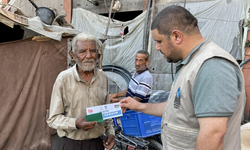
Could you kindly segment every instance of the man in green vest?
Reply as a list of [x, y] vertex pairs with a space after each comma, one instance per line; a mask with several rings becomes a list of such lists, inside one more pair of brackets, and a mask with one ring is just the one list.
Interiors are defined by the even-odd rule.
[[168, 61], [176, 63], [176, 70], [175, 79], [171, 89], [170, 95], [167, 102], [159, 103], [139, 103], [132, 98], [128, 97], [120, 101], [120, 106], [125, 110], [128, 108], [133, 110], [142, 112], [148, 114], [162, 117], [162, 132], [161, 136], [164, 150], [240, 150], [240, 131], [241, 119], [244, 107], [244, 82], [242, 73], [236, 60], [231, 55], [211, 41], [202, 37], [198, 27], [198, 21], [191, 13], [181, 6], [169, 6], [164, 9], [157, 15], [152, 24], [151, 28], [153, 37], [156, 42], [156, 50], [161, 52]]

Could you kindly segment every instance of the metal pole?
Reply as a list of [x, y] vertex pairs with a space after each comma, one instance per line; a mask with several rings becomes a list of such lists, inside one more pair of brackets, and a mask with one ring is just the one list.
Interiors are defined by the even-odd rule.
[[[112, 8], [114, 0], [112, 0], [110, 8], [109, 13], [108, 23], [106, 29], [105, 36], [104, 40], [102, 44], [107, 40], [107, 35], [110, 23], [111, 14], [112, 12]], [[99, 69], [103, 68], [102, 67], [103, 53], [103, 49], [104, 51], [103, 45], [100, 50], [101, 53], [100, 58]]]
[[[148, 53], [151, 54], [151, 48], [152, 44], [151, 46], [152, 42], [152, 32], [150, 29], [149, 33], [149, 37], [148, 48]], [[152, 3], [151, 15], [151, 19], [150, 26], [150, 28], [153, 21], [154, 17], [155, 5], [155, 0], [153, 0]]]
[[151, 4], [151, 0], [148, 0], [147, 13], [146, 12], [145, 22], [143, 36], [143, 50], [146, 50], [146, 40], [147, 26], [148, 22], [147, 24], [148, 20], [149, 10]]

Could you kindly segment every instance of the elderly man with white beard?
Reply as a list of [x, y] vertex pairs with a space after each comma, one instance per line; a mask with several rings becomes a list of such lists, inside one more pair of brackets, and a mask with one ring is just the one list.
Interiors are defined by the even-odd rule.
[[[60, 73], [55, 81], [51, 97], [50, 114], [47, 122], [49, 126], [57, 130], [58, 135], [62, 138], [63, 144], [63, 150], [104, 150], [105, 148], [108, 150], [112, 149], [115, 143], [113, 124], [112, 119], [105, 120], [104, 122], [98, 123], [96, 121], [90, 122], [86, 122], [85, 115], [86, 117], [86, 108], [110, 103], [108, 88], [108, 80], [104, 72], [97, 69], [96, 64], [98, 57], [98, 50], [100, 47], [100, 41], [98, 40], [92, 35], [81, 33], [72, 39], [72, 50], [71, 54], [76, 62], [76, 65]], [[107, 141], [104, 141], [99, 137], [105, 133], [107, 137]]]

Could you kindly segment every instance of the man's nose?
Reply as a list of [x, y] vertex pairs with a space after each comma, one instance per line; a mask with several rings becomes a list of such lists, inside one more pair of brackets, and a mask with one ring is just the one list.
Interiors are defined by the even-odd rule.
[[156, 50], [160, 50], [160, 45], [158, 44], [156, 44]]
[[90, 51], [87, 51], [86, 56], [86, 58], [91, 58], [92, 56]]

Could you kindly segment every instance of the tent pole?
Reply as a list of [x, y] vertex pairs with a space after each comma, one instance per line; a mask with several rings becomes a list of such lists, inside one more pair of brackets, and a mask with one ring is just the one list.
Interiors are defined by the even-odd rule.
[[[148, 41], [149, 39], [148, 45], [147, 49], [148, 47], [148, 53], [151, 54], [151, 48], [152, 50], [151, 46], [152, 47], [151, 43], [152, 45], [152, 32], [150, 29], [149, 34], [149, 38]], [[155, 4], [155, 0], [152, 1], [151, 17], [150, 28], [151, 28], [152, 23], [154, 18]]]
[[108, 23], [106, 28], [105, 37], [103, 41], [101, 42], [103, 42], [100, 50], [101, 53], [100, 58], [99, 69], [103, 68], [102, 67], [103, 53], [104, 48], [103, 45], [105, 44], [103, 44], [107, 39], [107, 35], [110, 23], [111, 14], [112, 12], [112, 8], [114, 0], [112, 0], [110, 8], [109, 13]]

